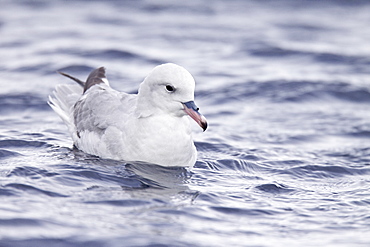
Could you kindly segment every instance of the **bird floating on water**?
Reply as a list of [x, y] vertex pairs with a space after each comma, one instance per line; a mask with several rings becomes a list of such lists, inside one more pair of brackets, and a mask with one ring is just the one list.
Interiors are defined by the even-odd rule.
[[168, 63], [154, 68], [139, 86], [138, 94], [130, 94], [118, 91], [111, 88], [105, 74], [105, 68], [101, 67], [92, 71], [85, 82], [62, 72], [59, 73], [77, 82], [79, 84], [58, 84], [48, 102], [51, 107], [62, 119], [67, 126], [76, 147], [84, 152], [104, 158], [132, 162], [138, 161], [156, 164], [164, 166], [181, 166], [192, 167], [197, 160], [197, 152], [191, 134], [191, 130], [188, 115], [205, 131], [208, 123], [194, 102], [195, 81], [191, 74], [184, 68], [176, 64]]

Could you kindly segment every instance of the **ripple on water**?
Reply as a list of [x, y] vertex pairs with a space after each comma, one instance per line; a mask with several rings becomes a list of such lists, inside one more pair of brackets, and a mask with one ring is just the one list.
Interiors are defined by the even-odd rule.
[[370, 102], [370, 90], [365, 87], [351, 85], [350, 83], [337, 81], [333, 81], [329, 82], [325, 81], [295, 80], [269, 80], [267, 81], [250, 81], [231, 83], [216, 89], [210, 89], [206, 92], [202, 92], [201, 95], [204, 98], [209, 98], [213, 104], [230, 103], [243, 101], [260, 100], [264, 99], [273, 102], [294, 102], [298, 103], [309, 102], [326, 101], [330, 98], [342, 101], [357, 102]]
[[255, 188], [263, 192], [269, 193], [272, 194], [278, 194], [289, 193], [295, 191], [295, 190], [290, 188], [287, 186], [282, 184], [272, 183], [266, 183], [268, 184], [263, 184], [255, 186]]
[[367, 166], [370, 162], [370, 148], [353, 148], [355, 149], [345, 150], [329, 151], [323, 152], [323, 154], [329, 157], [344, 159], [348, 162], [348, 166], [351, 167], [355, 167], [362, 168]]
[[50, 177], [59, 175], [59, 173], [53, 172], [49, 172], [48, 170], [40, 168], [27, 166], [23, 166], [21, 167], [16, 167], [7, 174], [7, 177], [11, 177], [15, 176], [22, 177], [27, 177], [33, 179], [38, 179], [44, 177]]
[[140, 56], [132, 52], [127, 51], [118, 49], [105, 49], [101, 50], [97, 49], [91, 50], [86, 50], [66, 49], [68, 50], [63, 50], [57, 51], [63, 54], [70, 54], [75, 55], [79, 57], [91, 58], [92, 56], [93, 58], [108, 59], [136, 59], [140, 58]]
[[[97, 59], [101, 61], [108, 60], [110, 61], [114, 60], [123, 61], [127, 61], [131, 62], [135, 60], [142, 63], [148, 63], [157, 65], [167, 62], [162, 60], [149, 57], [139, 53], [131, 51], [120, 49], [115, 49], [109, 48], [111, 49], [95, 49], [91, 50], [83, 49], [64, 49], [56, 51], [57, 53], [74, 55], [79, 58], [83, 57], [87, 59]], [[90, 70], [87, 70], [88, 66], [77, 65], [74, 69], [69, 67], [63, 68], [68, 72], [72, 69], [80, 73], [82, 68], [84, 72], [90, 73], [93, 68], [90, 68]], [[79, 68], [80, 70], [75, 70]]]
[[[369, 119], [366, 109], [370, 100], [370, 88], [365, 84], [370, 65], [366, 27], [370, 5], [366, 0], [352, 1], [303, 1], [285, 0], [283, 4], [271, 1], [188, 1], [168, 3], [159, 1], [16, 1], [6, 0], [2, 2], [0, 26], [1, 35], [0, 53], [4, 55], [0, 65], [7, 93], [0, 94], [0, 133], [0, 216], [0, 246], [92, 246], [186, 246], [283, 246], [293, 242], [297, 245], [328, 246], [367, 245], [369, 224], [369, 174], [370, 170]], [[59, 70], [83, 79], [97, 66], [104, 65], [112, 69], [110, 75], [128, 82], [122, 88], [138, 89], [135, 82], [147, 68], [171, 60], [189, 68], [198, 81], [196, 96], [210, 122], [210, 130], [196, 136], [199, 158], [192, 170], [115, 162], [96, 158], [71, 149], [72, 144], [65, 127], [45, 102], [53, 86], [49, 81], [65, 79], [51, 74]], [[338, 15], [349, 20], [343, 26], [338, 21]], [[331, 134], [341, 138], [330, 139]]]
[[265, 168], [261, 166], [257, 163], [244, 160], [240, 159], [220, 159], [215, 162], [210, 163], [209, 168], [214, 170], [223, 171], [232, 171], [236, 173], [253, 175], [254, 174], [258, 174], [266, 170], [265, 169]]
[[[324, 52], [315, 52], [306, 50], [298, 49], [292, 49], [285, 47], [279, 46], [272, 44], [262, 43], [261, 41], [256, 47], [250, 46], [246, 49], [241, 50], [248, 52], [251, 56], [262, 57], [266, 59], [273, 58], [283, 59], [287, 57], [292, 57], [294, 56], [302, 58], [308, 58], [320, 63], [328, 64], [359, 65], [370, 65], [370, 60], [367, 56], [355, 55], [348, 55], [336, 53]], [[314, 31], [324, 31], [319, 28], [314, 27]]]
[[5, 149], [0, 149], [0, 160], [6, 158], [12, 157], [14, 156], [18, 156], [22, 154], [19, 153], [14, 151], [10, 151]]
[[52, 246], [65, 247], [76, 246], [76, 247], [80, 246], [99, 247], [104, 246], [106, 245], [106, 241], [84, 241], [72, 238], [47, 238], [43, 237], [45, 238], [31, 238], [24, 240], [6, 239], [2, 239], [1, 243], [5, 246], [30, 247], [28, 246]]
[[48, 142], [38, 141], [25, 140], [15, 139], [9, 139], [7, 140], [0, 140], [0, 147], [8, 148], [12, 148], [17, 147], [17, 148], [22, 147], [32, 148], [45, 147], [50, 147], [53, 145], [46, 143]]
[[79, 64], [73, 64], [63, 67], [59, 68], [58, 71], [65, 72], [73, 75], [78, 74], [82, 74], [86, 76], [87, 75], [96, 68], [90, 66]]
[[84, 203], [89, 204], [100, 204], [113, 206], [124, 207], [139, 207], [148, 205], [152, 204], [152, 202], [147, 200], [131, 199], [124, 199], [122, 200], [107, 200], [91, 201], [87, 201]]
[[0, 95], [0, 113], [10, 113], [14, 114], [14, 111], [24, 111], [27, 109], [31, 109], [39, 111], [42, 111], [49, 110], [49, 106], [48, 106], [44, 97], [34, 94], [27, 93], [25, 94], [12, 94]]
[[263, 209], [248, 209], [231, 207], [227, 207], [213, 206], [215, 207], [210, 207], [211, 209], [216, 211], [227, 215], [231, 215], [239, 217], [244, 216], [257, 216], [276, 215], [281, 213], [275, 210]]
[[14, 190], [10, 189], [2, 188], [2, 186], [0, 186], [0, 196], [16, 196], [17, 194]]
[[20, 226], [18, 225], [27, 226], [37, 226], [41, 225], [41, 222], [38, 220], [29, 219], [21, 218], [13, 218], [9, 219], [0, 219], [0, 226]]
[[45, 195], [51, 197], [68, 197], [67, 195], [63, 195], [63, 194], [51, 191], [40, 189], [34, 186], [29, 185], [22, 183], [10, 183], [3, 186], [2, 187], [6, 189], [8, 188], [18, 192], [30, 194], [41, 195]]
[[331, 165], [306, 165], [302, 166], [298, 166], [278, 171], [282, 174], [288, 174], [296, 178], [305, 179], [314, 178], [312, 179], [332, 178], [336, 178], [344, 176], [355, 175], [365, 175], [370, 173], [370, 168], [353, 168], [341, 166]]

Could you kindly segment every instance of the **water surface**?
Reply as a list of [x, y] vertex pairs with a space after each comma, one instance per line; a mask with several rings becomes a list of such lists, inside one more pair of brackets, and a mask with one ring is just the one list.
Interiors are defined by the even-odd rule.
[[[370, 4], [366, 1], [204, 1], [60, 1], [17, 1], [3, 0], [0, 11], [0, 200], [0, 246], [288, 246], [368, 246], [370, 242], [370, 145], [370, 46]], [[105, 65], [111, 85], [116, 89], [134, 93], [145, 76], [155, 65], [172, 61], [187, 68], [197, 80], [196, 101], [211, 125], [203, 134], [194, 122], [194, 136], [200, 157], [192, 170], [105, 160], [75, 150], [66, 128], [58, 117], [45, 103], [56, 84], [67, 81], [54, 72], [60, 70], [84, 79], [92, 69]]]

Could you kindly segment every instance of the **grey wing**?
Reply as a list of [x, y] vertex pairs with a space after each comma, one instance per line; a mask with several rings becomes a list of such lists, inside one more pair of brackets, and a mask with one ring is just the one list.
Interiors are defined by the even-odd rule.
[[75, 105], [73, 115], [77, 133], [77, 137], [80, 138], [83, 133], [92, 132], [99, 136], [103, 135], [106, 129], [111, 126], [120, 127], [132, 110], [125, 110], [125, 102], [134, 97], [132, 95], [121, 93], [112, 89], [105, 84], [99, 84], [92, 87], [87, 91], [84, 94], [81, 98]]

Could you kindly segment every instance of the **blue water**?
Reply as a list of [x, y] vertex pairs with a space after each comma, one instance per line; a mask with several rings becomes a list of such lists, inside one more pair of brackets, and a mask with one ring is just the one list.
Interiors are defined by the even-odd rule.
[[[337, 246], [370, 246], [370, 3], [366, 1], [306, 1], [300, 0], [264, 1], [205, 1], [83, 1], [1, 0], [0, 14], [0, 246], [102, 246], [106, 247], [131, 246]], [[105, 65], [112, 88], [135, 93], [139, 84], [153, 67], [164, 62], [174, 62], [187, 68], [197, 80], [196, 101], [209, 123], [209, 129], [204, 134], [194, 122], [194, 137], [200, 155], [193, 170], [133, 164], [100, 159], [75, 150], [64, 124], [46, 103], [47, 97], [58, 83], [65, 83], [66, 79], [54, 72], [60, 70], [84, 79], [92, 69]]]

